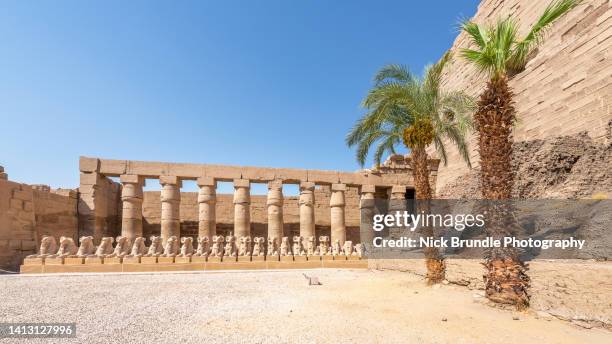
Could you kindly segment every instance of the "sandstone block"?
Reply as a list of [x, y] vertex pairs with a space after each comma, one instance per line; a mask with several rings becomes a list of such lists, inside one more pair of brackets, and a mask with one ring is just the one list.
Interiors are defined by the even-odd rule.
[[331, 189], [333, 191], [346, 191], [346, 184], [332, 184]]
[[307, 173], [308, 177], [308, 181], [317, 183], [318, 184], [330, 184], [339, 183], [339, 175], [337, 171], [332, 171], [312, 170], [308, 170]]
[[129, 161], [127, 163], [126, 174], [130, 174], [139, 175], [146, 177], [150, 177], [155, 178], [159, 176], [168, 174], [169, 167], [167, 163], [157, 162], [130, 161]]
[[143, 180], [140, 176], [136, 175], [130, 175], [124, 174], [120, 176], [120, 182], [123, 183], [127, 183], [138, 184], [142, 182]]
[[118, 160], [100, 159], [100, 165], [99, 172], [104, 175], [108, 175], [112, 176], [121, 175], [126, 173], [127, 165], [127, 160]]
[[234, 179], [238, 179], [242, 178], [241, 168], [234, 166], [212, 165], [204, 165], [203, 170], [204, 168], [204, 176], [212, 177], [218, 180], [225, 181], [230, 181]]
[[180, 188], [180, 180], [177, 176], [173, 176], [163, 175], [159, 177], [160, 184], [165, 185], [163, 184], [179, 185]]
[[81, 172], [98, 172], [100, 163], [99, 159], [95, 158], [90, 158], [81, 156], [79, 159], [79, 168]]

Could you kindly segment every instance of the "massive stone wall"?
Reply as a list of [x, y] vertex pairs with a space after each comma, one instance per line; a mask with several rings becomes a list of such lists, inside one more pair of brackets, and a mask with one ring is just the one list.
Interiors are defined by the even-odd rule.
[[48, 186], [38, 185], [33, 186], [14, 182], [6, 179], [6, 173], [0, 171], [0, 269], [16, 271], [24, 256], [35, 253], [39, 242], [43, 235], [51, 235], [57, 238], [63, 235], [77, 239], [77, 195], [75, 191], [63, 189], [51, 190]]
[[[587, 0], [556, 21], [549, 31], [545, 42], [529, 62], [525, 70], [510, 80], [510, 86], [514, 89], [518, 121], [515, 131], [515, 139], [519, 141], [535, 139], [544, 139], [552, 136], [572, 135], [585, 130], [594, 140], [606, 141], [607, 124], [612, 117], [612, 61], [611, 57], [612, 35], [612, 6], [609, 0]], [[511, 15], [519, 19], [523, 33], [536, 21], [550, 1], [500, 0], [483, 0], [473, 20], [479, 23], [490, 22], [501, 16]], [[465, 33], [460, 33], [452, 47], [455, 57], [445, 72], [443, 86], [450, 90], [463, 90], [475, 96], [484, 88], [485, 80], [469, 64], [458, 55], [459, 48], [468, 46], [469, 42]], [[439, 166], [437, 189], [467, 172], [467, 168], [455, 149], [448, 149], [448, 166]], [[471, 137], [471, 156], [477, 167], [476, 141]]]

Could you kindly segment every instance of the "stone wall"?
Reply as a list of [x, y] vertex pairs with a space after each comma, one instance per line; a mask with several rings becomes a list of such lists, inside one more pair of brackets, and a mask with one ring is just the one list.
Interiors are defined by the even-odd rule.
[[[594, 140], [605, 141], [608, 121], [612, 118], [612, 64], [610, 47], [612, 43], [612, 6], [609, 0], [587, 0], [554, 23], [544, 43], [527, 65], [525, 70], [510, 80], [510, 86], [514, 89], [518, 119], [515, 134], [516, 141], [540, 139], [561, 135], [572, 135], [586, 130]], [[483, 0], [473, 20], [479, 23], [490, 22], [501, 16], [511, 15], [519, 19], [523, 33], [536, 21], [550, 1], [500, 0]], [[476, 73], [475, 69], [458, 55], [459, 49], [467, 46], [469, 42], [465, 33], [460, 33], [451, 48], [455, 53], [454, 60], [445, 71], [443, 86], [450, 90], [464, 90], [477, 97], [486, 81]], [[448, 165], [439, 167], [437, 188], [439, 189], [467, 172], [467, 168], [455, 149], [451, 149], [449, 144]], [[477, 164], [476, 142], [472, 136], [471, 145], [471, 160]]]
[[[0, 178], [0, 269], [13, 271], [17, 271], [19, 265], [25, 256], [36, 252], [42, 235], [51, 235], [57, 238], [63, 235], [77, 238], [77, 195], [75, 191], [63, 189], [52, 190], [47, 186], [22, 184]], [[3, 176], [7, 177], [4, 172], [0, 172]]]

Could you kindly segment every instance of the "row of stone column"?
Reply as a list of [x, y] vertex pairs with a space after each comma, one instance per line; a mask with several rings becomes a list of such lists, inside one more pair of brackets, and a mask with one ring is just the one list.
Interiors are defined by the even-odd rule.
[[[133, 238], [143, 235], [142, 222], [142, 210], [144, 178], [134, 175], [121, 175], [120, 180], [123, 185], [121, 198], [123, 203], [122, 236]], [[164, 241], [171, 236], [180, 237], [180, 218], [179, 213], [181, 180], [173, 176], [161, 176], [161, 236]], [[210, 240], [216, 234], [216, 180], [211, 177], [202, 177], [197, 179], [199, 212], [199, 237], [208, 236]], [[250, 229], [250, 180], [237, 178], [234, 182], [234, 235], [238, 237], [251, 236]], [[268, 238], [276, 238], [279, 243], [283, 235], [283, 205], [282, 180], [268, 182], [267, 208], [268, 222]], [[345, 194], [346, 184], [332, 184], [330, 201], [331, 223], [331, 242], [339, 241], [342, 246], [346, 240]], [[300, 235], [304, 238], [315, 237], [315, 182], [301, 182], [300, 187], [299, 203]], [[362, 221], [362, 226], [367, 225], [374, 213], [375, 185], [362, 185], [360, 190], [361, 198], [360, 204]], [[406, 190], [406, 186], [394, 186], [391, 190], [391, 199], [403, 199]], [[366, 242], [366, 238], [362, 238], [362, 242]], [[365, 232], [371, 232], [371, 228]]]

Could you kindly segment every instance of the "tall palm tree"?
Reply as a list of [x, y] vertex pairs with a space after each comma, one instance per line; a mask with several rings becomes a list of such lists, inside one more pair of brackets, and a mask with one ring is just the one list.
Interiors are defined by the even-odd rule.
[[[396, 147], [402, 142], [410, 151], [416, 195], [416, 200], [428, 200], [432, 198], [432, 190], [429, 180], [428, 156], [426, 148], [433, 143], [443, 163], [447, 163], [447, 155], [444, 143], [446, 139], [454, 144], [469, 167], [470, 165], [468, 146], [465, 137], [470, 125], [469, 116], [474, 109], [474, 100], [462, 92], [445, 92], [440, 88], [441, 76], [444, 66], [452, 57], [449, 51], [437, 63], [427, 68], [422, 78], [416, 77], [403, 65], [389, 65], [384, 67], [376, 74], [373, 86], [361, 105], [368, 111], [357, 122], [346, 137], [348, 147], [357, 146], [356, 158], [363, 167], [371, 147], [375, 144], [374, 160], [378, 165], [385, 153], [396, 154]], [[428, 270], [428, 282], [437, 283], [444, 279], [444, 261], [435, 250], [426, 250], [426, 263]]]
[[[518, 31], [519, 23], [511, 17], [500, 19], [494, 24], [480, 25], [470, 21], [463, 22], [462, 27], [471, 40], [472, 48], [462, 49], [461, 55], [476, 66], [478, 70], [489, 78], [477, 104], [478, 108], [473, 119], [478, 138], [478, 147], [480, 158], [480, 181], [483, 198], [491, 200], [503, 200], [510, 199], [514, 182], [514, 175], [511, 167], [512, 145], [512, 132], [516, 119], [512, 90], [508, 84], [508, 79], [523, 70], [533, 52], [544, 40], [545, 31], [553, 22], [578, 4], [581, 0], [556, 0], [547, 7], [539, 19], [524, 37], [519, 37]], [[485, 264], [488, 272], [485, 276], [487, 297], [495, 301], [510, 304], [515, 304], [519, 307], [528, 305], [529, 298], [527, 292], [529, 281], [526, 271], [526, 267], [520, 260], [514, 249], [498, 251], [488, 255]], [[500, 222], [490, 227], [503, 231]], [[492, 217], [503, 221], [501, 214]]]

